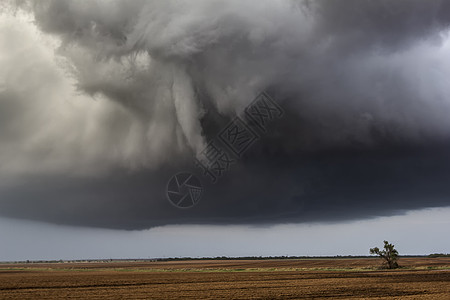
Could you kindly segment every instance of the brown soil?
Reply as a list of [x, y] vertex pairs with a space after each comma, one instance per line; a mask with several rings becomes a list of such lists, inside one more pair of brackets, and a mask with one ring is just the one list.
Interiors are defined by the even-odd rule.
[[402, 258], [400, 264], [409, 268], [390, 271], [373, 269], [381, 262], [376, 259], [325, 259], [303, 260], [219, 261], [147, 262], [75, 263], [36, 264], [0, 264], [0, 299], [63, 299], [67, 298], [94, 299], [171, 299], [178, 298], [201, 299], [306, 299], [317, 298], [340, 299], [368, 299], [450, 299], [450, 258]]

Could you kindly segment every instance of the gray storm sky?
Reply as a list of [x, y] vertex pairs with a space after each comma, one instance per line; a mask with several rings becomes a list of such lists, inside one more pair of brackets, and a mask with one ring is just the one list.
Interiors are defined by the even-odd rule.
[[[422, 253], [449, 247], [437, 235], [445, 231], [434, 220], [447, 220], [450, 195], [450, 3], [443, 0], [345, 1], [345, 5], [334, 1], [257, 0], [136, 1], [7, 0], [0, 3], [0, 213], [2, 232], [12, 244], [28, 246], [28, 233], [42, 228], [42, 240], [55, 247], [52, 256], [61, 256], [62, 248], [55, 240], [86, 240], [90, 246], [74, 247], [71, 256], [100, 256], [105, 247], [94, 243], [105, 235], [104, 245], [127, 241], [155, 251], [149, 256], [218, 255], [251, 255], [246, 249], [264, 249], [254, 255], [313, 254], [365, 254], [366, 245], [391, 237], [405, 245], [407, 253]], [[268, 93], [281, 110], [277, 117], [241, 121], [255, 140], [244, 152], [234, 152], [222, 145], [234, 161], [215, 185], [194, 160], [201, 159], [211, 141], [217, 141], [236, 117], [253, 108], [269, 112], [260, 102], [251, 102], [263, 91]], [[204, 189], [199, 204], [190, 209], [177, 209], [166, 200], [169, 178], [182, 171], [197, 175]], [[220, 247], [203, 252], [184, 238], [184, 234], [208, 248], [208, 239], [228, 235], [233, 245], [217, 243]], [[350, 250], [332, 238], [338, 233], [354, 241], [360, 235], [367, 239], [360, 250]], [[431, 231], [429, 248], [421, 248], [412, 243], [420, 226]], [[399, 234], [384, 237], [371, 227], [398, 224]], [[301, 248], [301, 241], [290, 242], [297, 233], [314, 241], [313, 251]], [[109, 256], [142, 256], [141, 252], [120, 247]], [[280, 242], [263, 247], [260, 241], [278, 237]], [[180, 248], [180, 240], [188, 247], [185, 254], [172, 250]], [[14, 248], [7, 248], [6, 259], [14, 258]], [[40, 243], [42, 250], [36, 257], [51, 249]], [[32, 256], [29, 252], [17, 253], [19, 257]], [[333, 243], [342, 247], [333, 252]], [[261, 247], [252, 247], [249, 240]]]
[[449, 252], [450, 242], [447, 237], [450, 224], [450, 209], [432, 209], [410, 212], [403, 216], [387, 217], [377, 219], [334, 224], [317, 224], [303, 225], [289, 224], [265, 227], [231, 226], [207, 226], [179, 225], [161, 227], [140, 231], [125, 231], [69, 227], [0, 218], [0, 237], [2, 244], [0, 251], [0, 261], [63, 259], [128, 258], [199, 257], [232, 256], [333, 255], [368, 255], [368, 248], [381, 245], [384, 238], [394, 243], [401, 254], [422, 254]]

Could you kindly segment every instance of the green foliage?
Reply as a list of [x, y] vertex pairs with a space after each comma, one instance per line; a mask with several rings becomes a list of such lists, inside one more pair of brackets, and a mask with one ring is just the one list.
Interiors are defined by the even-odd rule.
[[398, 252], [394, 247], [394, 245], [389, 243], [388, 241], [384, 241], [384, 250], [380, 250], [378, 247], [372, 248], [369, 250], [371, 254], [375, 254], [381, 257], [384, 261], [384, 266], [389, 269], [394, 269], [399, 267], [398, 262], [397, 264], [398, 256]]
[[431, 258], [446, 257], [450, 257], [450, 254], [438, 253], [434, 253], [427, 256]]

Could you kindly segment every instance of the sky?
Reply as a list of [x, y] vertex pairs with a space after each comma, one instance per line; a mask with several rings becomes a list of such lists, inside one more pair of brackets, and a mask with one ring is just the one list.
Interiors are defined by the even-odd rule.
[[[259, 0], [138, 1], [110, 0], [82, 1], [60, 0], [5, 0], [0, 5], [0, 203], [1, 233], [14, 245], [29, 243], [18, 236], [41, 236], [44, 242], [37, 253], [6, 251], [5, 259], [52, 256], [65, 257], [107, 256], [107, 248], [94, 244], [104, 236], [105, 244], [128, 242], [130, 247], [109, 254], [116, 257], [143, 255], [132, 245], [154, 248], [154, 255], [200, 256], [205, 255], [236, 255], [295, 254], [300, 244], [289, 241], [293, 233], [313, 238], [310, 250], [301, 248], [300, 254], [363, 254], [373, 235], [382, 241], [376, 226], [399, 226], [397, 237], [386, 227], [386, 234], [408, 246], [407, 253], [449, 252], [449, 245], [442, 241], [441, 221], [449, 220], [450, 170], [450, 83], [450, 2], [441, 0], [346, 1], [344, 5], [329, 1]], [[66, 255], [55, 239], [82, 241], [84, 237], [95, 245], [86, 247], [74, 246]], [[430, 248], [421, 248], [412, 243], [420, 226], [427, 229]], [[209, 251], [200, 250], [213, 238], [218, 238], [229, 232], [229, 243]], [[200, 240], [189, 245], [185, 255], [171, 249], [180, 247], [180, 234]], [[336, 240], [320, 238], [340, 233], [353, 242], [351, 251]], [[364, 247], [357, 243], [362, 232], [351, 230], [357, 223], [367, 236]], [[280, 241], [280, 246], [261, 246], [267, 238]], [[43, 235], [29, 235], [39, 228]]]
[[394, 244], [401, 255], [423, 255], [431, 253], [440, 253], [450, 247], [450, 243], [447, 238], [450, 221], [450, 209], [429, 209], [411, 212], [401, 216], [385, 217], [369, 220], [329, 224], [285, 224], [270, 226], [254, 226], [232, 225], [225, 226], [187, 225], [172, 225], [143, 230], [130, 231], [79, 227], [59, 226], [37, 222], [0, 218], [0, 237], [2, 241], [0, 252], [0, 261], [102, 259], [125, 259], [129, 258], [140, 259], [178, 257], [209, 257], [226, 256], [230, 257], [249, 256], [324, 256], [347, 255], [369, 255], [369, 248], [381, 247], [385, 239]]

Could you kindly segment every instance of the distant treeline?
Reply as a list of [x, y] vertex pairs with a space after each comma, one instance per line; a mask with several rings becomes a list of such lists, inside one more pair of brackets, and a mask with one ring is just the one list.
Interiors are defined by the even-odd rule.
[[[290, 259], [288, 260], [297, 259], [350, 259], [379, 258], [375, 256], [359, 256], [347, 255], [345, 256], [339, 255], [335, 256], [258, 256], [236, 257], [219, 256], [217, 257], [206, 257], [198, 258], [186, 257], [164, 258], [159, 258], [155, 260], [160, 261], [171, 261], [192, 260], [277, 260]], [[398, 257], [428, 257], [425, 255], [404, 255]]]
[[185, 257], [163, 258], [158, 258], [157, 261], [167, 261], [188, 260], [268, 260], [299, 259], [322, 259], [357, 258], [373, 258], [373, 256], [353, 256], [349, 255], [347, 256], [343, 256], [337, 255], [339, 256], [256, 256], [234, 257], [223, 256], [211, 257], [203, 257], [199, 258]]
[[[361, 259], [370, 258], [377, 259], [377, 256], [359, 256], [345, 255], [347, 256], [338, 255], [336, 256], [257, 256], [235, 257], [222, 256], [212, 257], [182, 257], [160, 258], [134, 259], [94, 259], [72, 260], [51, 260], [17, 261], [1, 262], [4, 263], [69, 263], [67, 262], [76, 263], [85, 263], [130, 262], [146, 262], [169, 261], [185, 261], [218, 260], [288, 260], [301, 259]], [[431, 258], [444, 257], [450, 257], [450, 254], [435, 253], [428, 255], [401, 255], [400, 258], [405, 257], [427, 257]]]
[[211, 257], [175, 257], [163, 258], [121, 259], [91, 259], [69, 260], [35, 260], [17, 261], [1, 262], [4, 263], [65, 263], [69, 262], [74, 263], [85, 263], [120, 262], [124, 261], [129, 262], [154, 262], [158, 261], [162, 262], [167, 261], [190, 261], [213, 260], [268, 260], [299, 259], [334, 259], [357, 258], [378, 258], [373, 256], [354, 256], [350, 255], [344, 256], [339, 255], [335, 256], [256, 256], [234, 257], [223, 256]]
[[432, 258], [443, 257], [450, 257], [450, 254], [436, 253], [428, 255], [428, 257]]

